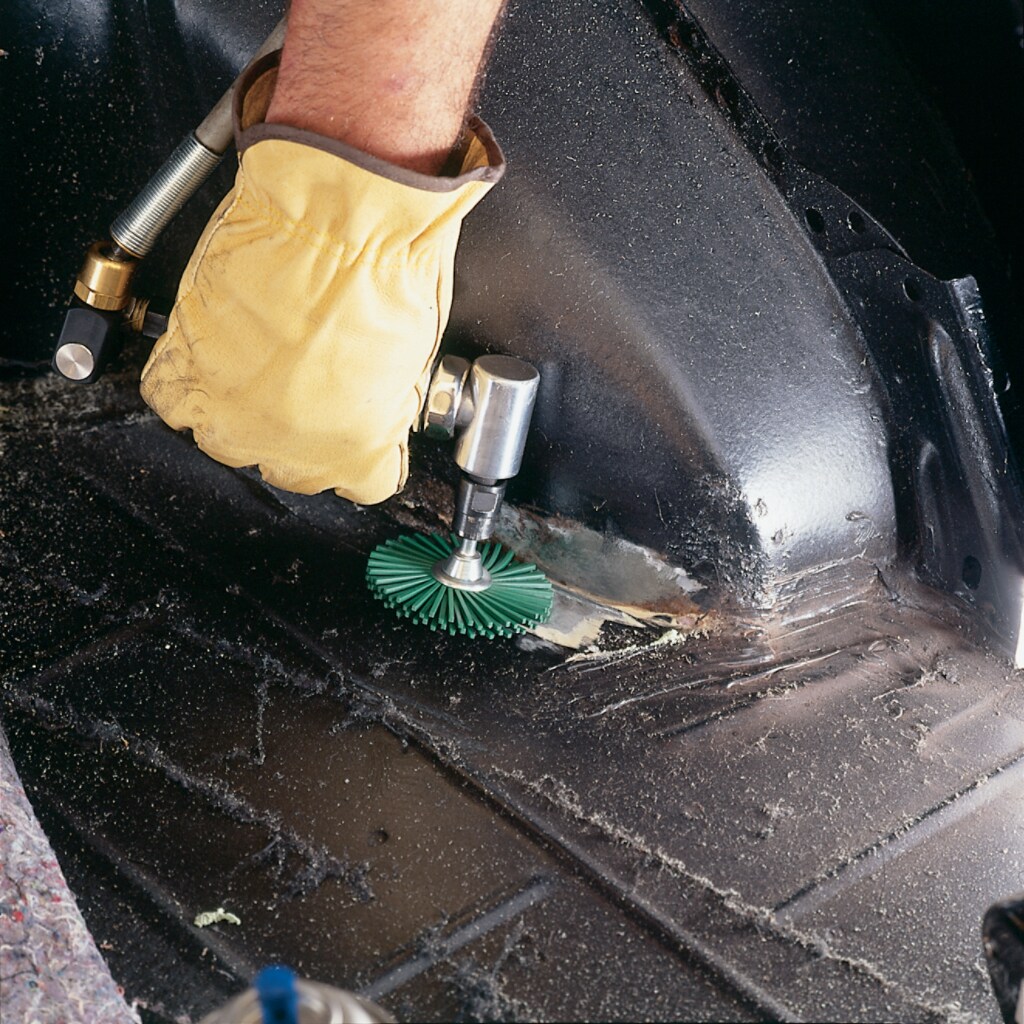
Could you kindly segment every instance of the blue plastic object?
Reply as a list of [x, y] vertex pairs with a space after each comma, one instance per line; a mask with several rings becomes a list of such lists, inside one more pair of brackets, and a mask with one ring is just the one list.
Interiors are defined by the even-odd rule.
[[274, 965], [263, 968], [256, 976], [253, 983], [259, 997], [263, 1016], [263, 1024], [299, 1024], [298, 1011], [299, 1004], [295, 973], [288, 967], [280, 965]]

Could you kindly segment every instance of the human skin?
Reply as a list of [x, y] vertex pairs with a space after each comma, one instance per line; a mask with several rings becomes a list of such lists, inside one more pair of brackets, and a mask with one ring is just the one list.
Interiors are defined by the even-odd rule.
[[265, 121], [286, 124], [334, 138], [401, 167], [432, 175], [440, 173], [461, 136], [491, 35], [504, 0], [293, 0], [275, 92]]

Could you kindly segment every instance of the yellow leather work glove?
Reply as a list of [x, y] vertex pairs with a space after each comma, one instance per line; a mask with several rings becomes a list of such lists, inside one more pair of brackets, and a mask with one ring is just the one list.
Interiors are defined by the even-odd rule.
[[433, 177], [397, 167], [315, 133], [263, 122], [276, 77], [276, 54], [256, 65], [236, 92], [235, 119], [239, 164], [235, 185], [211, 218], [183, 275], [166, 333], [159, 339], [142, 374], [141, 396], [174, 429], [191, 428], [201, 450], [230, 467], [257, 465], [267, 483], [293, 492], [314, 493], [329, 488], [358, 503], [380, 502], [400, 490], [408, 477], [407, 435], [418, 414], [450, 309], [455, 251], [462, 220], [504, 172], [504, 158], [488, 128], [478, 120], [471, 122], [460, 172], [456, 177]]

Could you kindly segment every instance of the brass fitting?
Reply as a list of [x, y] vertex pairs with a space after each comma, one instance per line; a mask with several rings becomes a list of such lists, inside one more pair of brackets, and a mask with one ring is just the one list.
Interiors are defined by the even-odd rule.
[[109, 253], [109, 242], [95, 242], [88, 250], [74, 286], [74, 294], [87, 305], [105, 311], [123, 310], [131, 300], [131, 280], [138, 261], [114, 259]]

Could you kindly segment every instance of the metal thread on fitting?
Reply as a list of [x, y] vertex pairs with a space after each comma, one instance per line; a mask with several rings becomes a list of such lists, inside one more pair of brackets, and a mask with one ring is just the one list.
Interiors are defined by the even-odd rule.
[[440, 440], [447, 440], [455, 436], [456, 428], [467, 424], [472, 416], [471, 402], [466, 401], [464, 386], [472, 368], [469, 360], [445, 354], [438, 362], [433, 373], [420, 419], [415, 426], [427, 436]]
[[126, 327], [131, 331], [138, 334], [142, 334], [145, 326], [150, 300], [134, 297], [125, 309]]
[[134, 200], [113, 222], [109, 231], [114, 241], [137, 257], [144, 257], [151, 251], [164, 228], [203, 184], [220, 162], [221, 156], [202, 145], [193, 134], [189, 134], [148, 182]]

